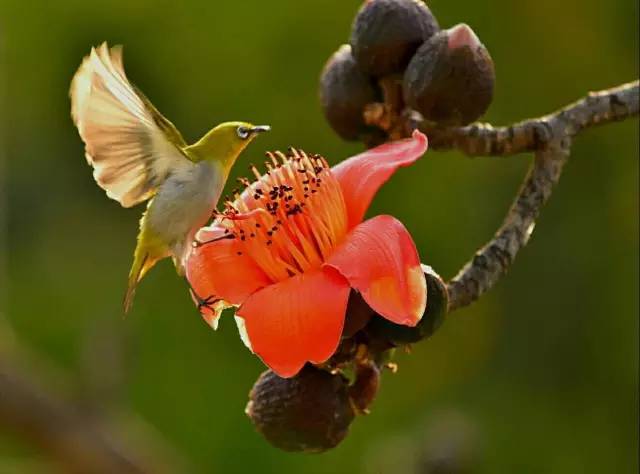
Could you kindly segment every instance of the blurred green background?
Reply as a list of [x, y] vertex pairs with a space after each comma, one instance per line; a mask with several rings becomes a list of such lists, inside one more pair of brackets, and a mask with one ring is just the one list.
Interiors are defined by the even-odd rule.
[[[141, 284], [131, 316], [123, 320], [120, 307], [141, 209], [123, 210], [96, 186], [83, 156], [83, 147], [69, 117], [68, 84], [88, 48], [104, 40], [124, 44], [127, 73], [191, 142], [217, 122], [234, 119], [272, 124], [273, 132], [259, 139], [241, 159], [237, 172], [244, 174], [249, 161], [261, 160], [262, 150], [295, 145], [339, 161], [361, 149], [361, 145], [341, 142], [324, 121], [317, 100], [317, 78], [326, 59], [347, 37], [359, 0], [269, 1], [14, 1], [0, 0], [3, 172], [0, 190], [5, 199], [6, 271], [0, 274], [0, 327], [50, 363], [67, 370], [79, 391], [96, 394], [105, 406], [122, 406], [159, 434], [187, 463], [188, 472], [335, 473], [408, 472], [417, 451], [428, 457], [472, 456], [473, 472], [564, 473], [637, 472], [638, 457], [638, 124], [636, 119], [590, 131], [577, 138], [570, 163], [531, 240], [506, 278], [479, 302], [452, 315], [434, 338], [397, 357], [399, 373], [386, 375], [372, 414], [355, 421], [349, 437], [335, 450], [321, 455], [289, 454], [274, 449], [257, 434], [243, 412], [249, 389], [264, 366], [243, 347], [231, 318], [224, 320], [216, 334], [201, 320], [169, 261], [165, 261]], [[443, 27], [464, 21], [473, 27], [494, 57], [498, 78], [494, 102], [485, 119], [499, 125], [552, 111], [588, 92], [635, 79], [638, 74], [638, 3], [634, 0], [524, 0], [458, 1], [432, 0], [429, 4]], [[388, 213], [398, 216], [412, 232], [424, 261], [448, 278], [496, 230], [529, 163], [529, 157], [467, 159], [457, 153], [430, 153], [409, 170], [400, 171], [378, 196], [369, 214]], [[40, 454], [0, 427], [0, 472], [25, 471]]]

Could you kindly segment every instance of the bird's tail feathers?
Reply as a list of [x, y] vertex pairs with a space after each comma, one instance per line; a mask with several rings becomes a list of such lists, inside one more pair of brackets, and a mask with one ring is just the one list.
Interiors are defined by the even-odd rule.
[[149, 270], [154, 266], [158, 259], [153, 257], [147, 252], [140, 252], [136, 251], [134, 257], [134, 261], [129, 274], [128, 284], [123, 303], [124, 314], [127, 314], [132, 306], [136, 288], [138, 284]]

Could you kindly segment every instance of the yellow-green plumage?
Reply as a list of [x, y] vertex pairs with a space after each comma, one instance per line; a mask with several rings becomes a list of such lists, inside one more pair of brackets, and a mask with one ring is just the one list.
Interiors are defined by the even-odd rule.
[[269, 129], [265, 126], [255, 126], [246, 122], [225, 122], [215, 127], [193, 145], [187, 145], [179, 132], [126, 77], [122, 62], [122, 49], [117, 46], [111, 49], [104, 43], [86, 57], [73, 78], [70, 91], [72, 117], [85, 144], [87, 162], [93, 166], [95, 180], [106, 191], [108, 196], [127, 208], [149, 199], [146, 210], [141, 219], [138, 237], [124, 302], [125, 311], [129, 310], [137, 284], [159, 260], [171, 256], [180, 275], [184, 274], [183, 261], [189, 250], [196, 231], [208, 221], [217, 203], [231, 168], [239, 155], [259, 132]]

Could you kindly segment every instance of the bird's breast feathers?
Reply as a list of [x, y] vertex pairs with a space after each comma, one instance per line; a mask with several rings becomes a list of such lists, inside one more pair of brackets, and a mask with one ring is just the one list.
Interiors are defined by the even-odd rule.
[[175, 171], [163, 184], [149, 206], [146, 218], [149, 230], [169, 244], [174, 255], [179, 256], [184, 250], [185, 240], [191, 240], [196, 231], [208, 221], [222, 191], [225, 179], [224, 171], [219, 164], [209, 161], [203, 161]]

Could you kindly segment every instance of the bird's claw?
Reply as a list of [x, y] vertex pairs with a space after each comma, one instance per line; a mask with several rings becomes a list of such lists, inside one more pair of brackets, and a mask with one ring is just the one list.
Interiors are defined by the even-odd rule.
[[215, 313], [214, 305], [222, 299], [218, 298], [217, 299], [214, 295], [210, 295], [204, 299], [199, 297], [195, 295], [197, 302], [197, 307], [199, 312], [202, 312], [202, 308], [208, 308], [211, 312]]

